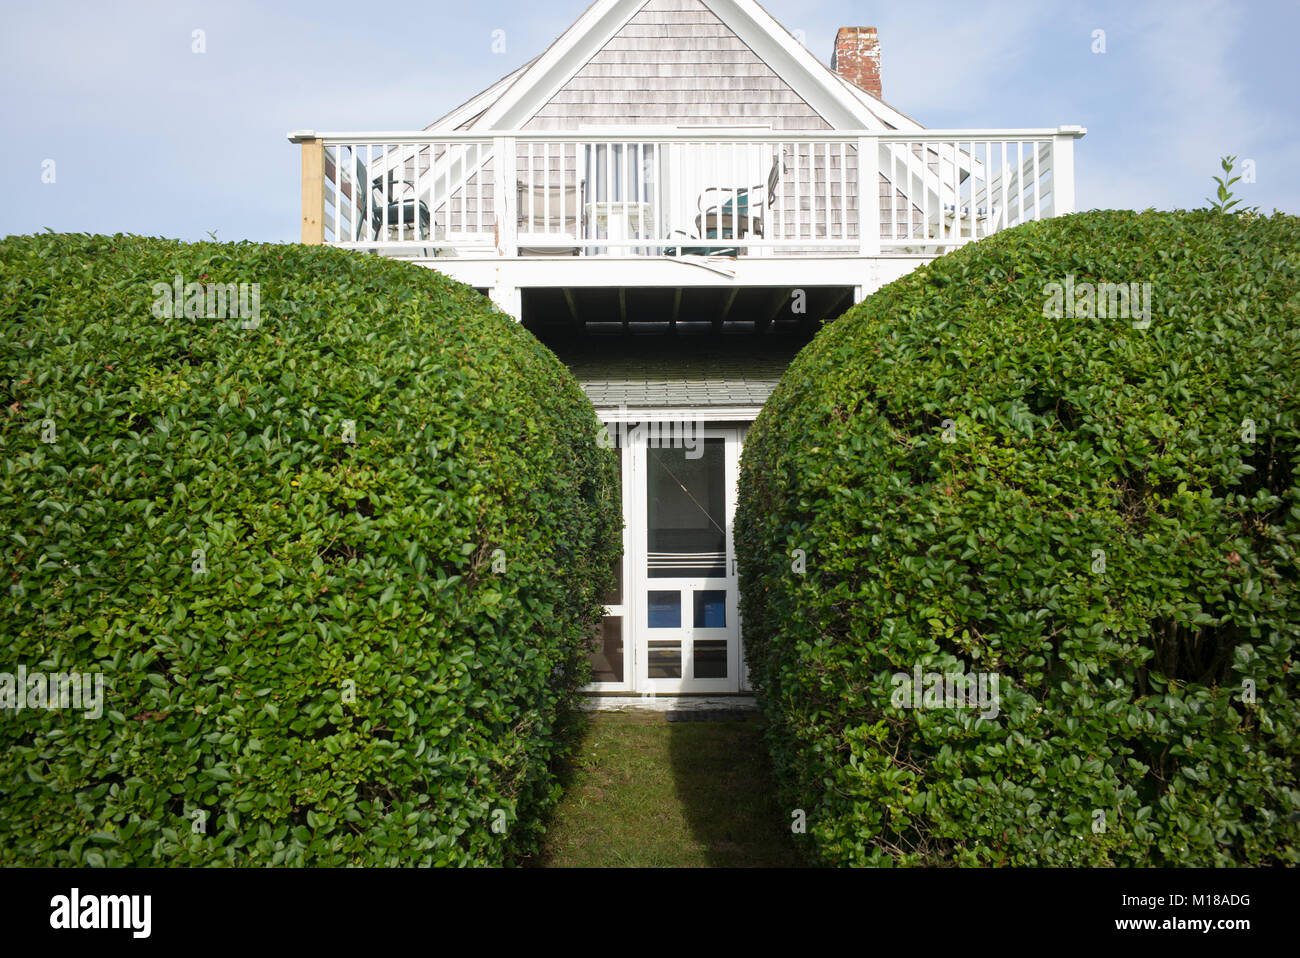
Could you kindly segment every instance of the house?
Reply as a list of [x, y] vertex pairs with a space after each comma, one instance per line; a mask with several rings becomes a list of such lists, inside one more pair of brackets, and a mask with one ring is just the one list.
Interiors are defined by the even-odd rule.
[[817, 329], [876, 289], [955, 247], [1026, 221], [1074, 211], [1073, 145], [1082, 128], [929, 130], [882, 99], [879, 40], [873, 27], [842, 28], [828, 68], [752, 0], [598, 0], [544, 52], [420, 132], [292, 133], [302, 150], [303, 241], [404, 257], [478, 288], [543, 340], [572, 368], [605, 422], [622, 464], [625, 534], [622, 579], [593, 648], [594, 693], [727, 694], [747, 691], [731, 531], [740, 454], [746, 432], [788, 362]]

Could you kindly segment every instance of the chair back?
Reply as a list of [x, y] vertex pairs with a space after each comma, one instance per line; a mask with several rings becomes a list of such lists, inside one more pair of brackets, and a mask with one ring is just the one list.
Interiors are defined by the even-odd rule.
[[778, 149], [766, 182], [766, 194], [764, 202], [768, 209], [772, 208], [773, 200], [780, 182], [780, 178], [782, 173], [782, 158]]
[[517, 184], [517, 224], [521, 232], [533, 234], [560, 233], [575, 236], [582, 215], [585, 181], [572, 185], [550, 185], [543, 183], [526, 184], [520, 180]]

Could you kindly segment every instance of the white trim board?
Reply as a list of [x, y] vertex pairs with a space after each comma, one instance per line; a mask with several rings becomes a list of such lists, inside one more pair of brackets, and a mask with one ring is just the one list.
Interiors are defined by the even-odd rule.
[[633, 693], [625, 694], [605, 694], [589, 692], [581, 695], [578, 701], [578, 708], [589, 711], [633, 711], [656, 712], [681, 711], [721, 711], [758, 712], [758, 707], [753, 693], [715, 694], [703, 694], [657, 695]]
[[728, 260], [725, 272], [684, 264], [674, 257], [617, 258], [613, 257], [522, 257], [507, 261], [493, 256], [479, 259], [445, 257], [410, 260], [417, 265], [435, 270], [477, 289], [504, 285], [519, 288], [592, 288], [757, 286], [762, 287], [863, 286], [870, 292], [937, 258], [932, 255], [907, 254], [876, 257], [744, 257]]
[[656, 407], [596, 407], [598, 418], [607, 423], [634, 422], [674, 422], [682, 420], [700, 421], [715, 424], [726, 423], [745, 424], [754, 422], [762, 407], [758, 406], [714, 407]]

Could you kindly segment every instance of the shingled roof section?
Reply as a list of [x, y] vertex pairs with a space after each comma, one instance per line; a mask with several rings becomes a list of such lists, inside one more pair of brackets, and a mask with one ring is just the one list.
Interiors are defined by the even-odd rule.
[[668, 340], [634, 339], [589, 340], [552, 348], [571, 369], [596, 409], [676, 407], [745, 407], [762, 406], [803, 343], [779, 338], [758, 342], [741, 340], [695, 340], [685, 337]]

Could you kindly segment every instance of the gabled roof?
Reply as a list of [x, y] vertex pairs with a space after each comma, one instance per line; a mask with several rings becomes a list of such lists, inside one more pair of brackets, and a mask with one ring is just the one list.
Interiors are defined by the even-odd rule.
[[[520, 129], [647, 4], [648, 0], [596, 0], [579, 19], [539, 56], [427, 128], [444, 132], [460, 128], [476, 131]], [[832, 72], [754, 0], [699, 0], [834, 129], [924, 129], [918, 123]]]
[[432, 123], [424, 129], [442, 131], [454, 129], [468, 124], [481, 115], [488, 105], [523, 74], [538, 58], [536, 57], [525, 64]]

